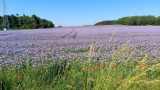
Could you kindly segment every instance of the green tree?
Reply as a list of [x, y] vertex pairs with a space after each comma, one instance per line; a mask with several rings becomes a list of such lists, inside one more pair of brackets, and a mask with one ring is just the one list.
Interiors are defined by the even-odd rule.
[[[32, 16], [28, 16], [24, 14], [22, 15], [24, 16], [19, 16], [19, 14], [15, 14], [17, 15], [9, 15], [8, 17], [11, 30], [12, 29], [29, 29], [44, 28], [49, 28], [54, 27], [54, 25], [51, 21], [44, 19], [42, 19], [34, 14]], [[3, 21], [3, 19], [0, 15], [0, 29], [4, 29], [2, 27]]]
[[2, 30], [3, 26], [2, 28], [3, 23], [3, 19], [0, 15], [0, 30]]
[[40, 18], [35, 15], [33, 15], [31, 16], [32, 28], [36, 29], [34, 28], [38, 28], [39, 22], [40, 24]]
[[160, 25], [160, 15], [157, 19], [157, 25]]
[[19, 24], [18, 17], [14, 16], [15, 15], [10, 15], [9, 18], [9, 22], [10, 28], [14, 28], [13, 29], [17, 27], [19, 27], [19, 26], [18, 22]]

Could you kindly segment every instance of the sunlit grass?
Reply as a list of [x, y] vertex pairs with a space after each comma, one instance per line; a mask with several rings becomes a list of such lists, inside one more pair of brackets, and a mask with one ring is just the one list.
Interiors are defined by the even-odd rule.
[[113, 51], [112, 57], [107, 60], [101, 60], [98, 62], [94, 62], [95, 57], [94, 59], [92, 56], [92, 52], [94, 51], [94, 46], [92, 43], [91, 45], [88, 52], [88, 59], [87, 57], [84, 61], [84, 58], [79, 58], [72, 60], [72, 58], [68, 59], [61, 60], [57, 62], [52, 63], [52, 61], [38, 63], [41, 64], [36, 66], [29, 62], [21, 65], [9, 65], [0, 69], [0, 90], [31, 90], [29, 89], [36, 90], [45, 90], [49, 89], [54, 90], [159, 90], [160, 86], [160, 63], [156, 62], [157, 63], [149, 63], [148, 60], [152, 60], [154, 58], [149, 55], [145, 55], [139, 58], [134, 55], [134, 47], [129, 47], [127, 43], [126, 43], [119, 48]]

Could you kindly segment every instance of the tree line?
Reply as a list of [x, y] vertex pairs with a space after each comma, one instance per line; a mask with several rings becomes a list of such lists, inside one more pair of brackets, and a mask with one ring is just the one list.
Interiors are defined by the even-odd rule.
[[[12, 29], [30, 29], [45, 28], [49, 28], [54, 27], [54, 24], [52, 23], [53, 22], [46, 19], [43, 19], [35, 15], [33, 15], [29, 16], [24, 14], [23, 16], [19, 16], [18, 14], [14, 15], [7, 15], [9, 23], [9, 28]], [[4, 17], [0, 16], [0, 29], [1, 29], [5, 28], [3, 26], [3, 18]]]
[[149, 25], [160, 25], [160, 15], [159, 17], [151, 16], [153, 15], [149, 15], [147, 16], [129, 16], [121, 18], [120, 18], [117, 20], [112, 20], [102, 21], [95, 24], [96, 25], [112, 25], [116, 24], [125, 25], [136, 25], [134, 26], [139, 25], [144, 25], [142, 26]]

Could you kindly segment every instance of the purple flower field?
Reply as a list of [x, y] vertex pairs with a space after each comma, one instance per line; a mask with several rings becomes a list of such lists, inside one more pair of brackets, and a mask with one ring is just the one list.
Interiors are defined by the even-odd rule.
[[[92, 54], [93, 57], [99, 57], [108, 58], [110, 57], [112, 53], [112, 49], [113, 45], [116, 47], [120, 47], [120, 46], [128, 41], [129, 45], [137, 48], [136, 54], [137, 53], [140, 55], [152, 54], [158, 58], [160, 57], [160, 52], [159, 54], [160, 46], [160, 26], [130, 26], [111, 25], [107, 26], [97, 26], [77, 27], [73, 27], [57, 28], [49, 29], [27, 30], [22, 30], [4, 31], [0, 31], [0, 66], [4, 66], [10, 63], [14, 63], [19, 64], [23, 62], [21, 61], [28, 60], [32, 60], [33, 62], [34, 63], [38, 61], [45, 60], [57, 60], [70, 58], [87, 57], [88, 55], [88, 49], [93, 42], [94, 46], [94, 51]], [[102, 51], [98, 52], [98, 50], [100, 47]]]

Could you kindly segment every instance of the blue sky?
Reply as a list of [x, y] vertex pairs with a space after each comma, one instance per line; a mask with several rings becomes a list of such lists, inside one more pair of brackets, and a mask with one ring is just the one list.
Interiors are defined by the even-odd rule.
[[[7, 8], [7, 13], [10, 14], [17, 14], [21, 15], [25, 14], [31, 16], [29, 15], [35, 14], [40, 17], [43, 18], [53, 21], [53, 23], [56, 25], [69, 26], [90, 25], [103, 20], [112, 20], [117, 19], [121, 17], [127, 16], [142, 15], [151, 15], [160, 16], [160, 0], [6, 0]], [[2, 15], [2, 0], [1, 1], [0, 6], [1, 4], [0, 12], [1, 17]]]

